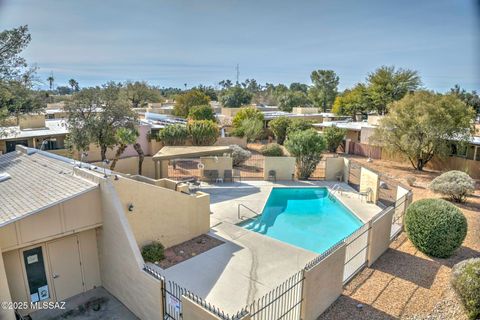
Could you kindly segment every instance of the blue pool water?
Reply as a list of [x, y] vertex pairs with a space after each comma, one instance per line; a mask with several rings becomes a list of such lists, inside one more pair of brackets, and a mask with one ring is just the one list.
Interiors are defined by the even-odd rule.
[[257, 232], [276, 239], [320, 254], [357, 229], [362, 225], [361, 221], [338, 201], [330, 199], [327, 188], [273, 188], [271, 192], [261, 215], [242, 224], [244, 228]]

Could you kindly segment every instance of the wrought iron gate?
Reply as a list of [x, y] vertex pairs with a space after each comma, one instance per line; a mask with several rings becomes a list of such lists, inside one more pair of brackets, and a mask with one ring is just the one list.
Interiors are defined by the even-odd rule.
[[181, 297], [185, 290], [174, 282], [165, 280], [162, 288], [163, 302], [164, 320], [183, 320], [182, 311], [182, 303]]

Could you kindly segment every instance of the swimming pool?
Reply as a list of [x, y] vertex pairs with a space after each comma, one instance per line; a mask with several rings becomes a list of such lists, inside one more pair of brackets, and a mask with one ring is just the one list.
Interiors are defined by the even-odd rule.
[[330, 192], [325, 188], [272, 188], [271, 192], [261, 215], [240, 225], [249, 230], [260, 233], [275, 239], [321, 254], [342, 239], [364, 224], [360, 220], [337, 200], [328, 196]]

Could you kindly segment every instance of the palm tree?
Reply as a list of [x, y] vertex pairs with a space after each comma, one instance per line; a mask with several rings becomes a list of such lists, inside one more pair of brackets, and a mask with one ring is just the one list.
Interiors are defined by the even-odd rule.
[[78, 91], [78, 82], [74, 79], [73, 78], [68, 81], [68, 82], [70, 86], [72, 89], [72, 94], [74, 91]]
[[142, 175], [142, 166], [144, 159], [144, 153], [142, 149], [140, 144], [139, 143], [135, 143], [133, 146], [133, 147], [138, 154], [138, 174], [141, 175]]
[[118, 147], [116, 153], [112, 162], [109, 169], [113, 171], [120, 157], [123, 153], [127, 147], [127, 146], [135, 143], [137, 139], [139, 133], [135, 130], [126, 128], [121, 128], [116, 131], [115, 135], [118, 145]]
[[54, 78], [52, 73], [47, 79], [47, 81], [49, 82], [49, 86], [51, 92], [53, 88]]

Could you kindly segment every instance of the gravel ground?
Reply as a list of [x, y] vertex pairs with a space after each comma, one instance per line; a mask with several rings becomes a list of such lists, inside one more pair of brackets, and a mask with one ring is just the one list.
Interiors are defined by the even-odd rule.
[[[463, 244], [452, 257], [445, 259], [433, 259], [423, 254], [417, 250], [403, 233], [391, 244], [389, 249], [370, 268], [366, 268], [345, 287], [343, 294], [319, 319], [404, 319], [412, 320], [442, 319], [467, 319], [462, 307], [450, 286], [450, 273], [454, 264], [468, 258], [480, 256], [480, 191], [478, 187], [475, 194], [469, 198], [467, 204], [458, 205], [467, 218], [469, 226], [467, 236]], [[427, 188], [429, 182], [441, 173], [433, 171], [418, 172], [412, 169], [406, 164], [380, 160], [375, 160], [371, 163], [367, 163], [365, 158], [354, 158], [370, 167], [406, 184], [406, 177], [414, 175], [417, 179], [413, 188], [414, 200], [439, 196], [431, 193]]]

